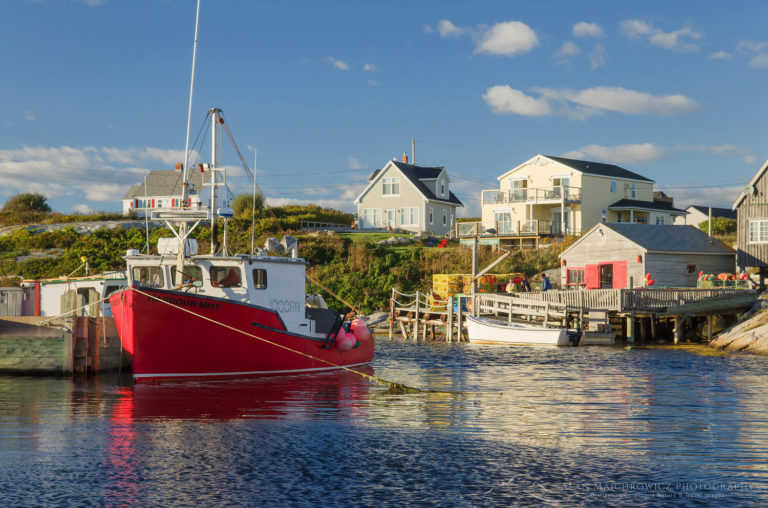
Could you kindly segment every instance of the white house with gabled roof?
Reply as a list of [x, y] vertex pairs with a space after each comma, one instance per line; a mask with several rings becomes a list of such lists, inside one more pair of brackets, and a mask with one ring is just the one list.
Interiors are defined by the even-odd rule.
[[426, 167], [409, 164], [404, 154], [402, 162], [391, 160], [381, 169], [373, 172], [366, 187], [355, 200], [358, 210], [358, 226], [359, 230], [372, 229], [393, 229], [439, 235], [445, 234], [452, 230], [456, 216], [456, 208], [465, 206], [450, 190], [450, 178], [444, 167]]

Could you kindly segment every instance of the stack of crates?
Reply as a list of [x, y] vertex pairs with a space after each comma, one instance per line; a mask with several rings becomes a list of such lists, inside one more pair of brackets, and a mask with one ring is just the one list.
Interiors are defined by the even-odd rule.
[[[472, 291], [471, 275], [467, 274], [433, 274], [433, 287], [432, 292], [442, 300], [446, 299], [457, 294], [470, 294]], [[493, 293], [504, 292], [508, 282], [523, 276], [519, 273], [508, 273], [506, 274], [484, 274], [477, 279], [477, 292], [482, 293]]]
[[432, 291], [434, 295], [438, 296], [441, 300], [445, 300], [450, 297], [462, 292], [464, 275], [460, 274], [433, 274], [433, 287]]

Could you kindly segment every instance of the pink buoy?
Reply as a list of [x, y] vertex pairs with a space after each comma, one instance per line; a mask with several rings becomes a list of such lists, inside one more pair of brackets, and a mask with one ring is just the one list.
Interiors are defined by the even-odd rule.
[[346, 332], [345, 332], [344, 328], [340, 328], [340, 329], [337, 333], [335, 338], [335, 342], [337, 346], [340, 346], [341, 344], [344, 340], [346, 336]]
[[366, 321], [360, 318], [357, 318], [350, 323], [350, 329], [353, 333], [357, 328], [362, 327], [366, 327]]
[[355, 346], [357, 341], [353, 334], [349, 333], [351, 334], [346, 334], [340, 343], [336, 342], [339, 348], [342, 352], [348, 351]]
[[357, 340], [363, 342], [369, 339], [371, 334], [370, 329], [366, 326], [363, 326], [355, 328], [353, 333]]

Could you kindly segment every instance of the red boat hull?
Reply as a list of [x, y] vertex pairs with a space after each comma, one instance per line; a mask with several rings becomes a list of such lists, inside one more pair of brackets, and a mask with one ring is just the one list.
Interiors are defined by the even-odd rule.
[[323, 371], [366, 364], [373, 359], [374, 350], [373, 338], [357, 343], [356, 347], [344, 352], [335, 346], [324, 348], [322, 340], [288, 332], [278, 314], [272, 310], [222, 299], [181, 292], [138, 287], [133, 287], [111, 296], [110, 301], [116, 326], [124, 348], [131, 357], [134, 380], [141, 381], [174, 378], [202, 378], [256, 376]]

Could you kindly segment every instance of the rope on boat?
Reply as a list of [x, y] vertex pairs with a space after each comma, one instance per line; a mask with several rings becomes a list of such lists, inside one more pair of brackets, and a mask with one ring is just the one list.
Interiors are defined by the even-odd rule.
[[425, 392], [436, 392], [445, 393], [438, 390], [423, 390], [408, 386], [404, 384], [390, 382], [382, 378], [370, 375], [346, 366], [342, 365], [302, 352], [232, 326], [194, 312], [193, 311], [156, 297], [132, 286], [129, 290], [153, 299], [177, 309], [222, 327], [252, 338], [265, 342], [274, 346], [314, 360], [322, 362], [333, 367], [342, 369], [359, 375], [375, 383], [380, 386], [387, 386], [387, 393], [396, 394], [420, 393]]
[[77, 308], [73, 309], [61, 314], [47, 318], [36, 323], [36, 325], [41, 326], [47, 325], [51, 322], [75, 313], [83, 309], [85, 309], [95, 304], [100, 304], [108, 300], [109, 300], [109, 296], [99, 300], [91, 302]]

